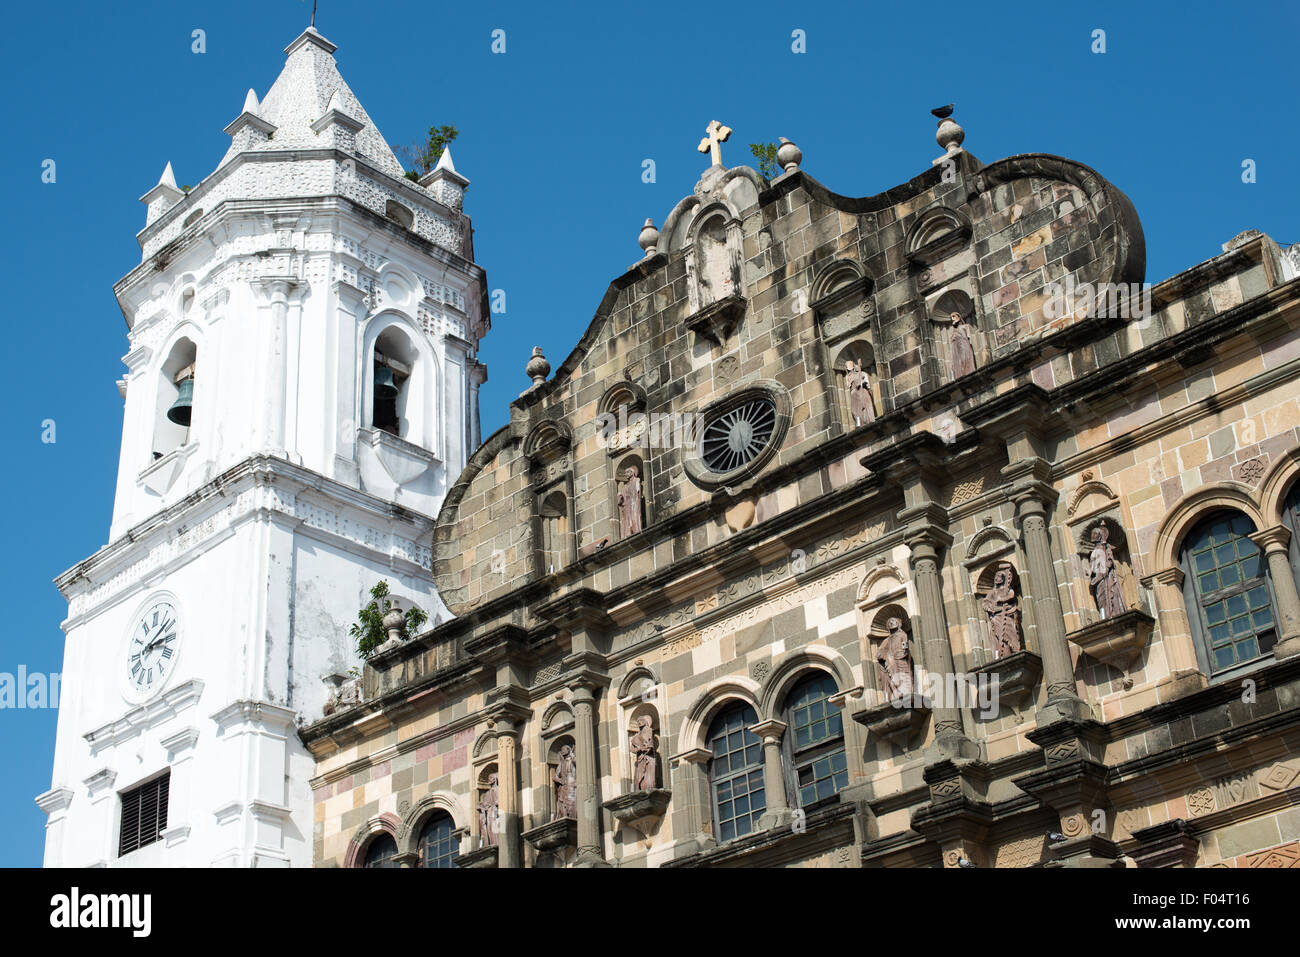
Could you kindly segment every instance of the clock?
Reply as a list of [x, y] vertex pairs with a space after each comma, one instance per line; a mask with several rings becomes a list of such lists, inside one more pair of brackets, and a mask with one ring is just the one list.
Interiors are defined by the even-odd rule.
[[163, 687], [174, 666], [180, 643], [179, 616], [175, 605], [170, 598], [159, 598], [148, 605], [133, 624], [126, 648], [126, 685], [135, 696], [150, 695]]

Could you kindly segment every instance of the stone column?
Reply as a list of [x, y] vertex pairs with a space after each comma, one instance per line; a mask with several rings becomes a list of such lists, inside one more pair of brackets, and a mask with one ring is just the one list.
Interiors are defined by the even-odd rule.
[[1280, 525], [1254, 533], [1249, 537], [1264, 551], [1277, 607], [1278, 640], [1273, 649], [1274, 657], [1280, 659], [1300, 655], [1300, 596], [1289, 560], [1288, 549], [1291, 534], [1288, 528]]
[[790, 822], [792, 816], [789, 806], [782, 763], [782, 741], [787, 728], [786, 724], [778, 720], [773, 719], [757, 723], [748, 729], [762, 740], [764, 756], [764, 779], [766, 810], [759, 820], [759, 826], [764, 829], [782, 826]]
[[517, 868], [522, 866], [521, 854], [517, 764], [517, 737], [520, 729], [512, 718], [499, 718], [496, 722], [497, 741], [499, 830], [497, 835], [498, 853], [498, 868]]
[[1049, 489], [1036, 486], [1013, 491], [1017, 519], [1021, 529], [1028, 566], [1027, 589], [1031, 600], [1047, 692], [1047, 703], [1036, 719], [1040, 725], [1061, 718], [1084, 720], [1091, 717], [1090, 709], [1078, 695], [1073, 665], [1068, 643], [1047, 525], [1046, 502], [1051, 494]]
[[[951, 687], [955, 669], [944, 605], [939, 569], [939, 547], [948, 544], [947, 534], [933, 528], [927, 528], [911, 533], [906, 540], [911, 553], [909, 560], [918, 601], [918, 615], [914, 627], [919, 634], [921, 646], [921, 665], [925, 670], [943, 679], [940, 686], [944, 688]], [[942, 751], [962, 751], [961, 743], [969, 741], [964, 731], [962, 709], [942, 695], [932, 705], [936, 741]], [[926, 687], [918, 686], [917, 691], [924, 695]]]
[[603, 862], [603, 845], [600, 826], [599, 776], [597, 758], [596, 718], [594, 689], [586, 683], [579, 683], [572, 686], [575, 721], [575, 744], [577, 771], [578, 806], [577, 847], [580, 863], [592, 864]]

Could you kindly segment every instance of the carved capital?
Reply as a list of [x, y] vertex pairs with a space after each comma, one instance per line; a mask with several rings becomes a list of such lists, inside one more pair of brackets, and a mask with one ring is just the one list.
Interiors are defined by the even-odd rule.
[[1292, 532], [1282, 524], [1250, 534], [1249, 538], [1259, 546], [1266, 554], [1281, 553], [1286, 553]]
[[1182, 590], [1185, 575], [1182, 569], [1176, 566], [1172, 567], [1155, 572], [1145, 577], [1142, 581], [1145, 586], [1149, 588], [1155, 585], [1167, 585]]
[[761, 721], [749, 727], [749, 731], [762, 739], [765, 744], [772, 743], [780, 743], [788, 727], [784, 722], [774, 719]]

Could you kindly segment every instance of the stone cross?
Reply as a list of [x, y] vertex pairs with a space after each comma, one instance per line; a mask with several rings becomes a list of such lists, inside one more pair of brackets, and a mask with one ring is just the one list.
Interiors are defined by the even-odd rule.
[[712, 165], [721, 166], [720, 144], [728, 139], [732, 132], [731, 128], [721, 125], [718, 121], [714, 120], [709, 123], [706, 131], [707, 135], [700, 142], [697, 150], [701, 153], [712, 153]]

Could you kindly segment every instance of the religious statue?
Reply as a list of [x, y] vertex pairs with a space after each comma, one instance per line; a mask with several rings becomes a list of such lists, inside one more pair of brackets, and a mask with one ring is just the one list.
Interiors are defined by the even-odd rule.
[[643, 501], [641, 480], [637, 466], [630, 466], [625, 470], [623, 483], [619, 490], [618, 499], [621, 537], [626, 538], [643, 530]]
[[974, 372], [976, 366], [974, 351], [968, 327], [959, 311], [953, 310], [950, 315], [951, 320], [950, 339], [950, 364], [952, 377], [955, 379]]
[[989, 617], [995, 655], [998, 659], [1020, 652], [1023, 646], [1017, 594], [1014, 583], [1014, 571], [1010, 563], [1002, 562], [995, 573], [993, 587], [983, 598], [982, 607]]
[[1109, 530], [1104, 523], [1092, 530], [1091, 539], [1093, 547], [1089, 560], [1089, 583], [1101, 618], [1110, 618], [1127, 611], [1127, 605], [1122, 592], [1119, 572], [1114, 559], [1114, 551], [1109, 542]]
[[553, 776], [553, 781], [556, 787], [556, 801], [554, 818], [558, 820], [567, 818], [577, 819], [577, 792], [576, 765], [573, 746], [565, 743], [561, 748], [559, 754], [559, 761]]
[[847, 359], [845, 382], [848, 389], [850, 414], [855, 428], [874, 421], [874, 414], [869, 377], [865, 370], [865, 364], [851, 359]]
[[657, 758], [655, 752], [655, 736], [651, 718], [645, 714], [637, 718], [638, 731], [630, 738], [629, 747], [634, 758], [633, 781], [633, 791], [652, 790], [656, 785]]
[[890, 617], [886, 623], [889, 634], [878, 646], [876, 656], [879, 672], [881, 689], [890, 702], [913, 692], [913, 671], [909, 639], [903, 627], [903, 620], [897, 617]]
[[488, 786], [478, 804], [477, 810], [479, 815], [481, 846], [493, 846], [497, 845], [499, 819], [498, 800], [498, 773], [491, 773], [488, 779]]

